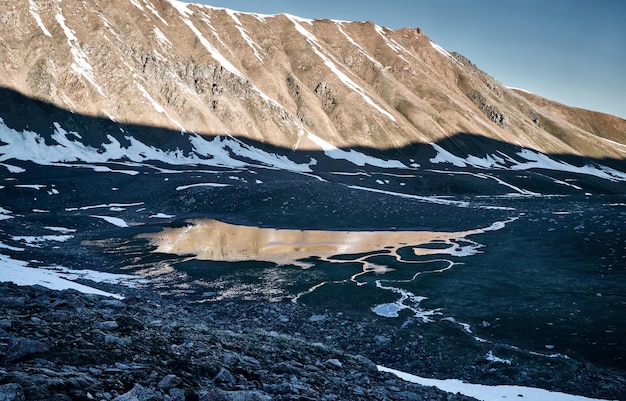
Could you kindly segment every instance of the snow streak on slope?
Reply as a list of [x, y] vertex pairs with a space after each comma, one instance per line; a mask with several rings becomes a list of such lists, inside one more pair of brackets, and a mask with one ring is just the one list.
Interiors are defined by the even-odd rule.
[[310, 42], [315, 53], [317, 55], [322, 59], [324, 63], [340, 80], [343, 83], [348, 87], [357, 93], [371, 106], [394, 122], [396, 121], [395, 117], [373, 101], [366, 93], [365, 90], [358, 85], [341, 71], [330, 58], [326, 56], [319, 50], [323, 48], [316, 37], [307, 30], [299, 23], [297, 19], [292, 16], [288, 16], [295, 26], [296, 30], [300, 33]]
[[252, 39], [248, 34], [242, 24], [240, 20], [237, 16], [235, 12], [229, 9], [224, 9], [227, 13], [232, 18], [235, 23], [236, 28], [238, 29], [242, 37], [249, 45], [253, 51], [256, 58], [261, 62], [263, 62], [263, 58], [259, 52], [259, 51], [263, 51], [261, 47], [256, 43]]
[[143, 0], [145, 5], [146, 5], [146, 8], [165, 25], [167, 26], [170, 24], [164, 19], [163, 19], [157, 11], [153, 4], [149, 1], [151, 0]]
[[89, 62], [87, 56], [80, 47], [80, 43], [73, 30], [69, 28], [65, 22], [65, 18], [59, 5], [60, 0], [55, 0], [57, 11], [55, 18], [63, 30], [67, 39], [67, 42], [70, 47], [70, 51], [73, 57], [74, 61], [71, 66], [74, 71], [85, 78], [98, 92], [102, 96], [104, 96], [102, 89], [96, 82], [93, 68]]
[[376, 66], [379, 68], [383, 68], [382, 64], [375, 59], [368, 53], [351, 37], [346, 33], [342, 26], [340, 22], [339, 23], [338, 21], [337, 26], [339, 30], [350, 43], [356, 48], [365, 56]]
[[178, 121], [171, 117], [171, 115], [155, 100], [141, 84], [136, 81], [133, 81], [138, 89], [139, 89], [143, 97], [147, 99], [156, 111], [161, 114], [165, 114], [167, 118], [177, 126], [178, 126], [181, 132], [186, 132], [184, 128]]
[[[226, 57], [222, 55], [216, 47], [207, 40], [188, 17], [194, 14], [193, 12], [187, 8], [187, 4], [174, 0], [166, 0], [178, 10], [184, 23], [188, 26], [198, 39], [202, 45], [208, 51], [212, 58], [219, 62], [221, 66], [231, 73], [244, 80], [249, 84], [252, 90], [266, 102], [279, 109], [284, 110], [283, 106], [265, 93], [249, 81], [248, 77], [230, 62]], [[213, 28], [205, 14], [204, 22], [212, 29]], [[213, 30], [218, 41], [220, 41], [216, 31]]]
[[39, 8], [37, 4], [36, 4], [34, 0], [29, 0], [29, 11], [36, 21], [37, 24], [45, 35], [49, 37], [52, 37], [51, 33], [49, 32], [43, 23], [43, 22], [38, 12]]
[[431, 41], [430, 43], [432, 47], [440, 53], [448, 58], [453, 61], [462, 65], [462, 63], [453, 56], [447, 51], [437, 44]]
[[158, 27], [154, 27], [153, 31], [157, 39], [161, 44], [166, 45], [170, 47], [172, 46], [172, 43]]
[[385, 34], [384, 28], [380, 26], [376, 25], [375, 28], [376, 32], [381, 36], [387, 45], [389, 47], [399, 54], [398, 55], [401, 59], [407, 63], [409, 63], [410, 62], [399, 53], [404, 52], [410, 54], [412, 54], [411, 53], [392, 39], [388, 38]]
[[130, 0], [131, 4], [132, 4], [140, 10], [142, 11], [144, 10], [142, 5], [140, 4], [138, 0]]
[[194, 13], [188, 9], [187, 4], [174, 0], [168, 0], [170, 4], [176, 8], [179, 12], [183, 21], [195, 35], [203, 46], [215, 60], [219, 62], [221, 66], [233, 74], [247, 81], [247, 77], [240, 71], [227, 59], [222, 55], [216, 47], [207, 40], [188, 17]]

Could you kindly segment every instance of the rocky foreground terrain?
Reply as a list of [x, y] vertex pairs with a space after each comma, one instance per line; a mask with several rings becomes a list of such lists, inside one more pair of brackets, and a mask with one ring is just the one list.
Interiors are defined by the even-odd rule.
[[[386, 400], [467, 400], [471, 398], [449, 394], [401, 381], [391, 374], [378, 372], [376, 365], [364, 356], [348, 354], [340, 350], [283, 333], [264, 331], [251, 315], [249, 322], [229, 318], [229, 306], [201, 307], [131, 295], [122, 301], [70, 291], [54, 291], [3, 283], [0, 287], [1, 304], [0, 335], [0, 400], [114, 400], [118, 401], [177, 400], [337, 400], [341, 399]], [[285, 316], [279, 316], [285, 323], [290, 319]]]
[[[0, 400], [114, 400], [118, 401], [179, 400], [465, 400], [472, 399], [405, 382], [390, 373], [379, 372], [377, 366], [368, 357], [347, 352], [336, 344], [343, 343], [348, 348], [370, 347], [364, 350], [377, 358], [385, 359], [384, 347], [394, 334], [376, 335], [361, 323], [359, 337], [346, 318], [315, 314], [305, 306], [289, 303], [236, 305], [232, 302], [210, 305], [160, 298], [149, 293], [130, 295], [121, 300], [69, 291], [54, 291], [39, 287], [22, 287], [2, 282], [0, 289]], [[617, 394], [626, 383], [614, 377], [602, 377], [580, 367], [573, 380], [582, 391]], [[422, 351], [422, 355], [413, 355], [426, 365], [439, 354]], [[540, 379], [530, 366], [522, 374]], [[266, 330], [271, 326], [282, 327], [282, 331]], [[468, 368], [458, 365], [459, 375]], [[482, 368], [484, 374], [490, 370], [486, 363]], [[398, 357], [389, 356], [389, 364]], [[564, 380], [557, 375], [552, 380]]]

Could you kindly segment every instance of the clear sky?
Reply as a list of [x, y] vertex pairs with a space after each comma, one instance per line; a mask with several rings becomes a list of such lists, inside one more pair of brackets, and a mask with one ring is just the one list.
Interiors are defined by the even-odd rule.
[[505, 85], [521, 88], [568, 105], [604, 112], [626, 118], [626, 0], [350, 0], [194, 0], [200, 3], [242, 11], [267, 14], [288, 13], [307, 18], [326, 18], [356, 21], [372, 21], [388, 28], [421, 27], [428, 36], [447, 50], [460, 52], [483, 70]]

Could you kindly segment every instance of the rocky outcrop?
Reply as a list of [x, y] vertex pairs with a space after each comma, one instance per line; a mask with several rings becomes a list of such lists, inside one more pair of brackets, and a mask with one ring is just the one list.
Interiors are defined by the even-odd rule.
[[489, 104], [487, 100], [478, 92], [474, 92], [471, 96], [472, 101], [476, 104], [483, 113], [494, 123], [505, 128], [509, 126], [509, 120], [507, 116], [503, 113], [497, 110], [493, 105]]

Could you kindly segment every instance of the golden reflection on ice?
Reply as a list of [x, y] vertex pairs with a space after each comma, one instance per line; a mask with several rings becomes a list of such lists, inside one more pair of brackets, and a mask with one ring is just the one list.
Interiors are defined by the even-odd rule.
[[280, 264], [294, 264], [306, 267], [299, 260], [312, 257], [318, 257], [326, 260], [337, 255], [364, 254], [381, 251], [397, 256], [397, 250], [403, 247], [412, 246], [416, 256], [439, 254], [462, 256], [475, 253], [481, 245], [464, 238], [468, 236], [502, 228], [495, 223], [490, 227], [467, 231], [457, 232], [403, 231], [339, 231], [305, 230], [265, 228], [231, 224], [211, 219], [191, 220], [190, 225], [180, 228], [168, 228], [159, 233], [146, 235], [157, 248], [154, 252], [184, 255], [196, 255], [197, 259], [228, 262], [247, 261], [265, 261]]

